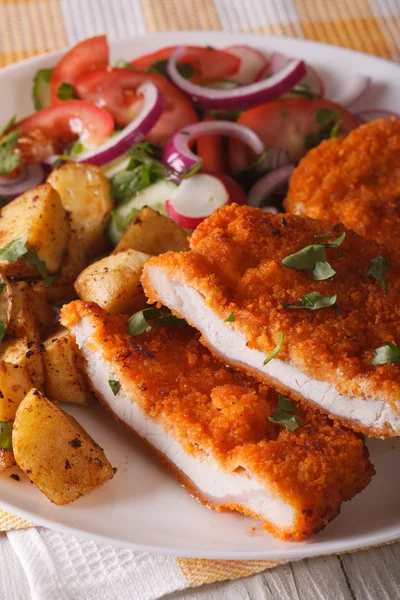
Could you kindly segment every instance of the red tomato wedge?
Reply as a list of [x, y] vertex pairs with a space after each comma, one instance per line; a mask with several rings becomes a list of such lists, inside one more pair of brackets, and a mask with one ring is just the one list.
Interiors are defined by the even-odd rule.
[[165, 111], [156, 124], [146, 137], [149, 142], [162, 145], [178, 130], [190, 124], [198, 121], [198, 117], [191, 104], [179, 90], [164, 77], [154, 73], [142, 72], [129, 69], [107, 69], [103, 68], [83, 75], [76, 83], [76, 88], [80, 97], [106, 109], [120, 126], [126, 126], [140, 111], [143, 101], [141, 96], [136, 94], [136, 89], [146, 81], [152, 81], [165, 97], [166, 101]]
[[[203, 84], [220, 79], [227, 78], [238, 71], [241, 63], [240, 58], [233, 55], [228, 52], [208, 47], [187, 46], [186, 51], [179, 62], [189, 64], [194, 68], [194, 75], [190, 78], [194, 83]], [[168, 59], [171, 54], [176, 48], [176, 46], [171, 47], [167, 47], [155, 52], [136, 59], [130, 63], [136, 68], [146, 70], [159, 61]]]
[[59, 87], [62, 83], [68, 83], [74, 86], [77, 78], [84, 73], [107, 65], [109, 61], [109, 49], [105, 35], [101, 35], [84, 40], [79, 43], [63, 56], [54, 69], [51, 80], [51, 103], [54, 104], [61, 102], [57, 95]]
[[[337, 123], [337, 135], [342, 136], [360, 125], [359, 120], [340, 105], [325, 99], [288, 98], [267, 103], [246, 111], [240, 116], [237, 122], [250, 128], [258, 135], [265, 145], [266, 149], [274, 148], [286, 151], [291, 162], [298, 162], [310, 148], [316, 145], [323, 139], [322, 134], [318, 140], [318, 132], [324, 131], [328, 134]], [[229, 158], [231, 167], [234, 173], [242, 169], [244, 164], [248, 164], [253, 160], [245, 146], [236, 140], [231, 139], [229, 145]], [[320, 122], [329, 118], [330, 113], [332, 118], [325, 125]]]
[[40, 162], [52, 154], [62, 153], [68, 143], [79, 138], [87, 147], [95, 147], [109, 138], [114, 130], [114, 120], [108, 112], [84, 100], [68, 100], [56, 105], [40, 110], [17, 123], [13, 129], [21, 130], [21, 138], [19, 147], [25, 159], [29, 162]]
[[[219, 135], [206, 135], [202, 136], [199, 136], [196, 140], [197, 155], [202, 159], [202, 171], [210, 173], [226, 172], [226, 160], [223, 151], [223, 136]], [[205, 118], [204, 121], [212, 121], [213, 119], [209, 118]]]

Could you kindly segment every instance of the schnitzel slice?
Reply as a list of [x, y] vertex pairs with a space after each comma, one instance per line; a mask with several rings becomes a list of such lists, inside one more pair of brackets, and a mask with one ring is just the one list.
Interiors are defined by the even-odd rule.
[[[346, 425], [374, 437], [391, 437], [400, 435], [400, 334], [400, 266], [388, 256], [385, 249], [372, 241], [364, 240], [341, 225], [331, 226], [309, 218], [290, 215], [271, 215], [247, 206], [231, 205], [216, 212], [199, 226], [191, 236], [191, 251], [187, 253], [169, 253], [150, 259], [144, 267], [142, 282], [150, 302], [160, 302], [185, 319], [202, 333], [202, 342], [226, 362], [251, 373], [259, 379], [301, 401], [307, 401]], [[275, 348], [274, 358], [266, 360]]]
[[127, 316], [110, 316], [95, 304], [77, 301], [63, 307], [61, 320], [71, 331], [84, 357], [86, 372], [92, 387], [99, 399], [116, 417], [149, 443], [193, 496], [203, 504], [217, 510], [235, 510], [262, 520], [265, 529], [279, 537], [300, 540], [321, 529], [338, 514], [342, 502], [350, 499], [367, 485], [374, 473], [362, 437], [332, 422], [327, 418], [303, 406], [296, 407], [288, 398], [279, 398], [276, 392], [249, 377], [222, 364], [199, 341], [199, 333], [185, 325], [167, 326], [159, 319], [156, 326], [133, 337], [128, 333]]

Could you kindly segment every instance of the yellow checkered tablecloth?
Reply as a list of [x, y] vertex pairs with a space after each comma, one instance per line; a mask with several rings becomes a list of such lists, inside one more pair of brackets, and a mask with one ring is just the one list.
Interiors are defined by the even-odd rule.
[[[33, 0], [0, 0], [0, 67], [37, 54], [72, 45], [81, 39], [106, 32], [111, 40], [170, 30], [206, 30], [253, 33], [297, 37], [342, 46], [393, 60], [400, 60], [400, 0]], [[288, 561], [219, 561], [176, 558], [177, 562], [189, 586], [235, 578], [253, 574]], [[0, 510], [0, 532], [31, 527], [32, 524]]]

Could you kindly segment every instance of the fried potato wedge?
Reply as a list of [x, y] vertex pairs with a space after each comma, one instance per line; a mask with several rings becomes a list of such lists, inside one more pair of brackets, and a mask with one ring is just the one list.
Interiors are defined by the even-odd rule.
[[30, 376], [35, 387], [42, 391], [44, 390], [44, 371], [42, 353], [44, 348], [41, 344], [34, 342], [26, 342], [25, 339], [19, 339], [5, 338], [2, 342], [0, 348], [0, 360], [25, 368]]
[[111, 188], [110, 183], [99, 167], [81, 163], [68, 162], [51, 172], [48, 181], [60, 195], [62, 203], [71, 216], [72, 225], [83, 245], [86, 254], [90, 257], [94, 257], [105, 250], [106, 239], [103, 233], [109, 219], [113, 206], [111, 199]]
[[16, 465], [16, 463], [13, 451], [6, 450], [0, 449], [0, 472], [2, 472], [6, 470], [11, 467]]
[[67, 504], [92, 491], [114, 477], [113, 468], [102, 450], [76, 420], [57, 407], [37, 390], [33, 389], [26, 396], [18, 409], [13, 428], [12, 438], [15, 460], [20, 467], [46, 496], [56, 505]]
[[44, 296], [48, 301], [54, 304], [64, 304], [76, 298], [76, 293], [74, 287], [74, 283], [77, 276], [84, 270], [87, 265], [86, 257], [82, 242], [78, 237], [75, 231], [71, 229], [70, 237], [68, 242], [65, 256], [60, 268], [59, 277], [50, 285], [46, 286], [45, 282], [41, 280], [33, 284], [33, 289]]
[[171, 219], [162, 215], [156, 211], [149, 207], [144, 207], [139, 212], [136, 217], [126, 231], [113, 252], [115, 254], [119, 252], [130, 248], [142, 252], [152, 255], [157, 255], [162, 254], [170, 250], [175, 251], [185, 251], [189, 249], [189, 245], [187, 237], [187, 232]]
[[76, 342], [67, 329], [61, 328], [44, 341], [43, 348], [44, 382], [45, 394], [52, 399], [61, 402], [67, 402], [81, 404], [87, 404], [93, 399], [93, 395], [79, 366], [79, 362], [81, 360]]
[[28, 392], [34, 385], [26, 367], [13, 364], [0, 359], [0, 421], [13, 421], [18, 407]]
[[130, 249], [117, 254], [106, 257], [90, 265], [80, 274], [75, 283], [75, 288], [79, 297], [83, 300], [96, 302], [100, 306], [110, 313], [130, 313], [144, 308], [147, 302], [140, 282], [140, 278], [144, 264], [149, 259], [150, 255]]
[[54, 321], [55, 317], [55, 313], [53, 308], [44, 296], [37, 292], [26, 282], [14, 282], [10, 284], [11, 292], [11, 313], [6, 334], [20, 338], [26, 338], [30, 341], [37, 341], [45, 334]]
[[[0, 212], [0, 248], [16, 240], [24, 240], [28, 249], [37, 253], [38, 257], [45, 262], [47, 270], [51, 275], [59, 271], [65, 252], [70, 229], [66, 212], [63, 206], [59, 194], [47, 182], [26, 192], [2, 208]], [[36, 268], [22, 258], [14, 262], [0, 259], [0, 272], [5, 275], [20, 278], [38, 278], [39, 274]]]

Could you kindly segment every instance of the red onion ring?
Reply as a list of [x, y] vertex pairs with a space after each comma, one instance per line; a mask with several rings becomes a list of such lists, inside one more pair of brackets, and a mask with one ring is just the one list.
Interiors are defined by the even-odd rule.
[[[305, 84], [309, 86], [313, 92], [322, 97], [324, 94], [324, 85], [320, 76], [316, 70], [308, 64], [305, 63], [306, 74], [302, 81], [298, 82], [301, 84]], [[278, 52], [276, 52], [271, 55], [269, 68], [269, 72], [264, 70], [259, 76], [259, 78], [264, 78], [270, 73], [275, 74], [281, 71], [290, 63], [291, 59], [283, 54]]]
[[359, 112], [355, 116], [363, 123], [367, 123], [379, 119], [389, 119], [393, 117], [399, 119], [400, 119], [400, 114], [395, 112], [383, 109], [370, 109]]
[[[144, 101], [140, 112], [124, 129], [93, 150], [85, 151], [70, 158], [76, 162], [82, 162], [91, 164], [101, 166], [113, 160], [124, 153], [136, 144], [143, 140], [146, 135], [154, 126], [163, 112], [165, 105], [165, 98], [158, 90], [154, 83], [147, 81], [140, 86], [137, 90], [138, 93], [143, 95]], [[60, 156], [54, 155], [47, 158], [43, 164], [52, 165]]]
[[358, 75], [349, 79], [343, 84], [343, 88], [339, 91], [338, 95], [333, 98], [334, 102], [343, 106], [348, 107], [354, 104], [364, 95], [368, 88], [370, 84], [371, 78], [367, 76]]
[[16, 178], [5, 181], [5, 178], [1, 178], [0, 187], [0, 195], [6, 197], [11, 200], [17, 197], [26, 191], [42, 183], [45, 178], [45, 173], [43, 167], [37, 163], [32, 164], [25, 164], [21, 172]]
[[264, 144], [257, 135], [248, 127], [229, 121], [204, 121], [199, 123], [195, 123], [186, 127], [175, 134], [168, 140], [163, 152], [163, 162], [177, 174], [183, 174], [202, 162], [200, 158], [189, 149], [189, 142], [200, 136], [207, 135], [224, 135], [233, 137], [248, 145], [257, 156], [261, 154], [264, 150]]
[[294, 169], [294, 165], [287, 165], [285, 166], [266, 174], [253, 185], [248, 194], [248, 205], [255, 207], [260, 207], [263, 201], [264, 201], [277, 189], [288, 181]]
[[229, 90], [225, 90], [202, 87], [195, 84], [181, 76], [177, 69], [177, 62], [185, 52], [185, 47], [178, 47], [171, 55], [168, 61], [167, 70], [169, 77], [177, 87], [187, 94], [196, 105], [202, 108], [227, 109], [246, 109], [275, 99], [289, 91], [305, 77], [306, 71], [303, 61], [292, 61], [283, 70], [267, 79]]

